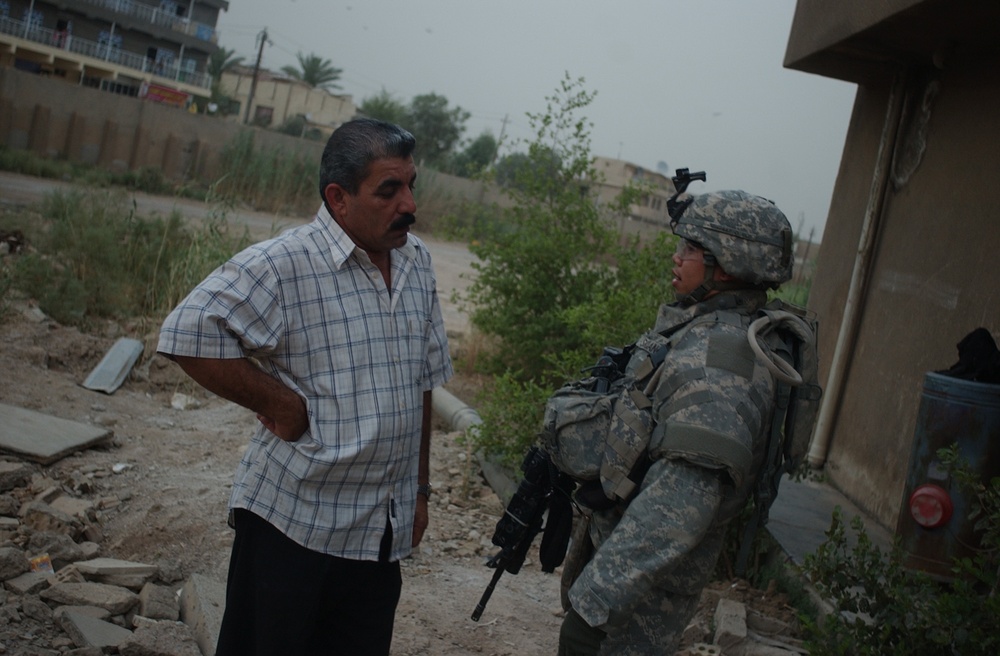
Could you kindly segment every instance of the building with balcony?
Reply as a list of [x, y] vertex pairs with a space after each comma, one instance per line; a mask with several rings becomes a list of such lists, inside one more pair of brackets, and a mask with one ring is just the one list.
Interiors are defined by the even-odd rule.
[[218, 49], [216, 27], [220, 10], [228, 9], [228, 0], [0, 0], [0, 65], [62, 79], [68, 82], [121, 94], [184, 106], [193, 99], [210, 95], [211, 80], [208, 71], [209, 56]]

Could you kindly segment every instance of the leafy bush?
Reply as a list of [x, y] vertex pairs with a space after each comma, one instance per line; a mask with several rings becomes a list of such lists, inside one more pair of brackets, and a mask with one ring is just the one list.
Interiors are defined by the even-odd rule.
[[541, 423], [544, 400], [552, 393], [550, 389], [520, 379], [517, 372], [505, 372], [495, 378], [488, 391], [484, 392], [481, 399], [484, 403], [480, 411], [482, 422], [473, 434], [475, 446], [512, 471], [517, 471], [524, 455], [537, 439], [537, 428]]
[[889, 654], [927, 655], [958, 654], [965, 656], [1000, 654], [1000, 597], [997, 593], [1000, 561], [1000, 477], [983, 483], [958, 461], [956, 447], [937, 452], [957, 481], [976, 495], [976, 528], [981, 534], [981, 547], [973, 557], [958, 559], [953, 566], [954, 578], [946, 583], [934, 580], [924, 573], [906, 569], [898, 538], [889, 553], [883, 553], [869, 538], [860, 519], [856, 517], [851, 523], [856, 542], [853, 547], [840, 510], [836, 511], [825, 543], [806, 559], [804, 570], [821, 594], [833, 603], [835, 612], [820, 622], [811, 617], [802, 617], [809, 634], [807, 646], [814, 656], [850, 654], [863, 656]]
[[589, 123], [576, 115], [590, 103], [595, 95], [582, 89], [583, 80], [566, 77], [549, 101], [546, 113], [527, 115], [536, 134], [522, 163], [507, 170], [506, 190], [512, 201], [511, 208], [487, 207], [460, 227], [475, 238], [469, 248], [479, 260], [472, 264], [477, 274], [462, 302], [467, 306], [473, 326], [501, 343], [491, 357], [481, 357], [487, 371], [499, 375], [497, 387], [485, 397], [481, 413], [496, 420], [484, 422], [478, 439], [495, 450], [507, 444], [509, 460], [518, 461], [536, 432], [544, 399], [561, 383], [577, 376], [580, 367], [592, 364], [606, 345], [624, 345], [652, 326], [659, 305], [670, 298], [669, 284], [673, 238], [666, 235], [650, 244], [620, 243], [614, 218], [625, 212], [641, 189], [629, 189], [610, 207], [598, 204], [592, 184], [601, 178], [593, 168], [589, 145]]
[[566, 312], [591, 301], [596, 291], [607, 286], [614, 276], [608, 258], [617, 237], [612, 227], [606, 222], [584, 181], [594, 177], [589, 150], [589, 124], [573, 114], [591, 101], [594, 95], [578, 88], [583, 80], [565, 80], [550, 101], [548, 114], [528, 116], [536, 132], [536, 141], [529, 146], [529, 157], [550, 160], [552, 151], [559, 152], [560, 166], [554, 175], [533, 175], [534, 167], [521, 167], [517, 184], [509, 189], [514, 207], [498, 209], [500, 220], [481, 226], [484, 234], [469, 248], [479, 260], [472, 265], [477, 275], [466, 296], [473, 324], [485, 333], [499, 337], [503, 342], [502, 354], [493, 360], [493, 372], [520, 371], [522, 380], [545, 379], [552, 356], [580, 347], [580, 338], [566, 323]]

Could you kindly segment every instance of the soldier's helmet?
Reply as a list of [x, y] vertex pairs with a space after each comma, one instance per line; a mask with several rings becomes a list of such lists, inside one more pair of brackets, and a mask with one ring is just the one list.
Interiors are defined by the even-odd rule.
[[793, 255], [793, 241], [791, 227], [785, 215], [770, 201], [743, 191], [731, 190], [695, 195], [677, 217], [672, 217], [671, 226], [676, 235], [697, 243], [713, 255], [727, 273], [755, 286], [766, 288], [775, 288], [792, 277]]

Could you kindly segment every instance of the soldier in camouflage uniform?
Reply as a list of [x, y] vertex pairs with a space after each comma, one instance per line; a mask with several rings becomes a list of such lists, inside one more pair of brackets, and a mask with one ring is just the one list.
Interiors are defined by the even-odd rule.
[[738, 190], [686, 197], [672, 221], [673, 232], [682, 238], [674, 258], [674, 286], [678, 302], [661, 307], [656, 323], [656, 332], [683, 325], [685, 332], [674, 342], [652, 387], [652, 410], [655, 423], [647, 451], [653, 462], [632, 499], [588, 514], [586, 531], [578, 531], [564, 570], [570, 605], [560, 635], [558, 656], [607, 655], [673, 655], [720, 555], [727, 523], [744, 508], [760, 471], [774, 406], [775, 381], [749, 347], [747, 331], [755, 312], [766, 303], [766, 291], [790, 279], [792, 268], [792, 233], [786, 217], [771, 202]]

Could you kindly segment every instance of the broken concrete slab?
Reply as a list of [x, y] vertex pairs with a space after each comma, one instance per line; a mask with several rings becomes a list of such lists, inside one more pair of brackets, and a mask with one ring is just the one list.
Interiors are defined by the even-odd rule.
[[204, 654], [214, 654], [225, 608], [225, 584], [199, 574], [193, 574], [184, 585], [180, 598], [182, 620], [190, 627], [200, 648]]
[[713, 643], [720, 646], [726, 654], [736, 645], [746, 640], [748, 633], [746, 621], [746, 606], [742, 603], [731, 599], [721, 598], [718, 603], [714, 617], [714, 622], [716, 628]]
[[60, 625], [78, 647], [83, 648], [96, 647], [102, 649], [117, 647], [126, 640], [132, 637], [132, 632], [115, 624], [101, 620], [84, 613], [73, 610], [68, 610], [57, 615], [58, 621]]
[[727, 656], [794, 656], [798, 653], [807, 653], [795, 645], [756, 634], [748, 629], [748, 613], [745, 604], [734, 600], [723, 598], [718, 601], [714, 618], [716, 629], [713, 642]]
[[114, 615], [124, 614], [138, 605], [138, 595], [124, 588], [100, 583], [88, 582], [70, 582], [66, 583], [58, 583], [40, 593], [41, 598], [60, 604], [71, 605], [84, 605], [95, 606], [106, 609]]
[[87, 499], [81, 499], [65, 495], [61, 495], [49, 502], [52, 507], [65, 513], [81, 520], [87, 520], [94, 506], [93, 502]]
[[111, 558], [96, 558], [91, 560], [75, 562], [75, 565], [79, 571], [87, 575], [140, 575], [155, 574], [158, 570], [158, 566]]
[[[190, 628], [181, 623], [165, 621], [160, 622], [137, 618], [136, 631], [118, 646], [119, 654], [123, 656], [202, 656], [202, 652], [194, 637]], [[215, 651], [205, 653], [211, 654]]]
[[177, 621], [179, 617], [179, 604], [177, 595], [170, 588], [152, 583], [148, 583], [143, 586], [139, 594], [140, 601], [138, 613], [140, 616], [154, 620], [162, 620]]
[[[5, 492], [20, 487], [26, 487], [31, 479], [33, 472], [33, 468], [24, 463], [4, 461], [0, 461], [0, 492]], [[0, 434], [2, 434], [2, 428], [0, 428]]]
[[18, 595], [36, 594], [49, 587], [52, 576], [51, 574], [39, 572], [28, 572], [4, 581], [4, 587]]
[[26, 554], [23, 550], [15, 547], [0, 547], [0, 582], [20, 575], [30, 570], [30, 563]]
[[87, 561], [74, 562], [74, 567], [89, 580], [139, 591], [143, 586], [156, 578], [159, 571], [158, 566], [108, 558], [98, 558]]
[[70, 612], [77, 612], [98, 619], [108, 621], [111, 617], [110, 612], [105, 609], [92, 606], [57, 606], [53, 614], [57, 621], [61, 615]]
[[704, 643], [698, 643], [688, 646], [684, 651], [677, 652], [676, 656], [724, 656], [721, 648], [715, 645]]
[[128, 338], [119, 338], [83, 383], [84, 388], [111, 394], [121, 386], [143, 351], [143, 342]]
[[110, 441], [114, 434], [110, 430], [52, 416], [19, 407], [0, 404], [0, 451], [11, 453], [42, 464], [51, 464], [75, 452]]
[[31, 556], [48, 555], [54, 569], [58, 570], [84, 558], [84, 549], [68, 535], [64, 533], [60, 533], [36, 531], [32, 534], [27, 543], [26, 549]]
[[72, 538], [76, 537], [82, 529], [82, 523], [74, 517], [53, 508], [45, 503], [37, 501], [31, 501], [21, 506], [19, 513], [21, 523], [34, 532], [43, 533], [67, 534]]

